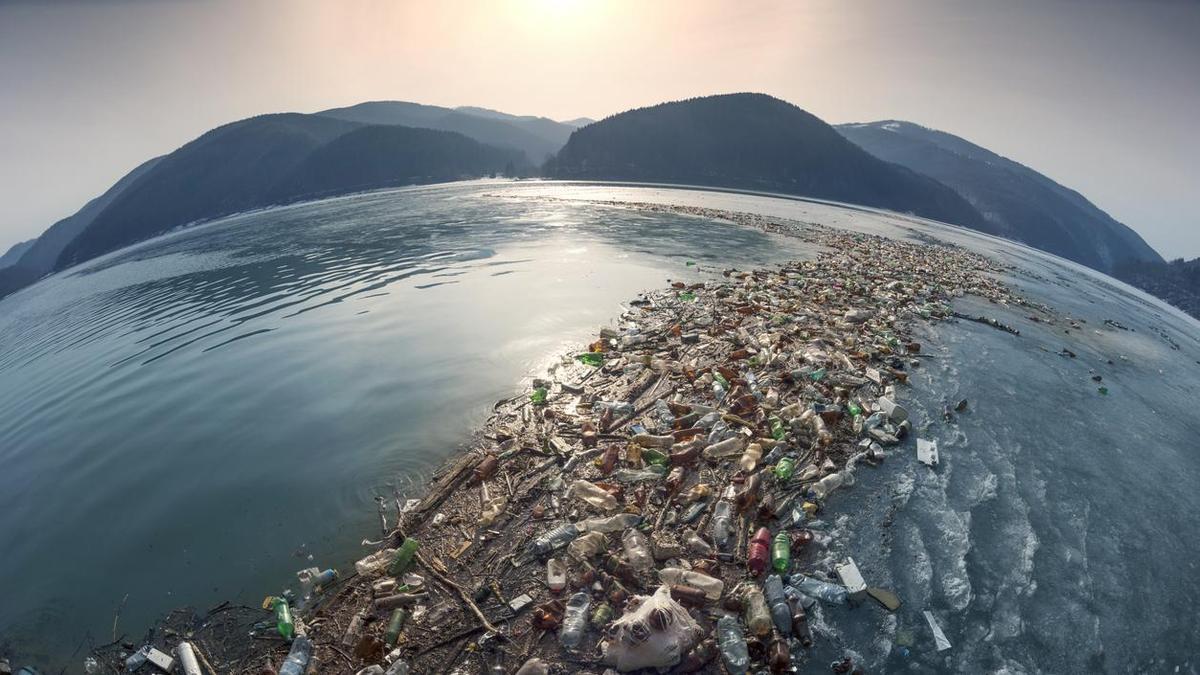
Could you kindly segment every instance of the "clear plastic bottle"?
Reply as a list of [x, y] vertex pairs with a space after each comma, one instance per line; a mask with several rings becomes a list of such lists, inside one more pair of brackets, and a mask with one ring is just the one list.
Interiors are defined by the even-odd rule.
[[559, 558], [549, 558], [546, 566], [547, 574], [547, 580], [548, 586], [552, 593], [556, 594], [562, 591], [566, 585], [566, 566]]
[[793, 575], [788, 582], [801, 593], [820, 600], [830, 604], [846, 604], [848, 600], [848, 592], [846, 588], [838, 585], [799, 575]]
[[722, 616], [717, 623], [718, 641], [723, 661], [730, 675], [745, 675], [750, 662], [747, 644], [738, 619], [731, 616]]
[[708, 459], [715, 460], [737, 456], [742, 454], [744, 446], [744, 437], [737, 435], [714, 443], [705, 447], [702, 453]]
[[585, 560], [594, 556], [604, 549], [605, 541], [605, 535], [600, 532], [588, 532], [571, 542], [568, 547], [568, 554], [577, 560]]
[[742, 456], [739, 461], [739, 465], [742, 470], [748, 472], [753, 471], [756, 467], [762, 455], [762, 446], [758, 443], [750, 443], [746, 448]]
[[763, 592], [769, 608], [772, 620], [782, 636], [790, 636], [792, 620], [791, 611], [784, 591], [782, 580], [779, 575], [772, 574], [768, 576], [763, 585]]
[[578, 522], [574, 525], [580, 532], [599, 533], [608, 533], [626, 530], [639, 524], [641, 520], [640, 515], [629, 513], [620, 513], [612, 516], [593, 518]]
[[654, 561], [646, 537], [637, 529], [629, 528], [622, 537], [622, 542], [626, 557], [631, 566], [642, 573], [649, 573], [654, 567]]
[[675, 567], [669, 567], [659, 570], [658, 574], [661, 581], [665, 584], [677, 584], [690, 586], [704, 591], [708, 599], [714, 601], [720, 598], [724, 589], [724, 583], [721, 579], [715, 578], [699, 572]]
[[716, 547], [720, 550], [724, 550], [728, 544], [732, 530], [732, 515], [733, 509], [731, 503], [722, 499], [716, 504], [710, 526], [710, 534]]
[[745, 617], [746, 623], [751, 633], [762, 638], [769, 635], [772, 629], [773, 622], [763, 594], [759, 588], [752, 586], [746, 589], [743, 599], [745, 604]]
[[832, 492], [846, 483], [847, 475], [845, 472], [836, 472], [826, 476], [811, 486], [808, 493], [814, 498], [819, 500], [824, 499]]
[[292, 646], [284, 662], [278, 670], [278, 675], [303, 675], [307, 669], [313, 648], [312, 642], [304, 636], [300, 636], [293, 641]]
[[581, 641], [587, 626], [588, 612], [591, 600], [587, 592], [578, 592], [571, 597], [565, 608], [559, 635], [559, 641], [565, 648], [572, 649], [577, 647]]
[[516, 673], [516, 675], [549, 675], [549, 666], [542, 659], [534, 657], [528, 660], [524, 663]]
[[550, 530], [529, 543], [529, 552], [536, 555], [544, 555], [563, 547], [578, 536], [579, 532], [574, 524], [566, 523]]
[[619, 503], [615, 496], [602, 488], [586, 480], [576, 480], [571, 484], [570, 491], [572, 495], [595, 507], [608, 511], [616, 509]]

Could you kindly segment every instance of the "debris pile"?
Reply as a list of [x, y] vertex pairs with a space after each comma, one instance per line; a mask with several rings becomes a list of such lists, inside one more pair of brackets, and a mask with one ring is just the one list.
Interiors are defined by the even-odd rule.
[[[926, 358], [909, 330], [916, 320], [952, 319], [951, 300], [967, 294], [1003, 304], [1029, 306], [995, 279], [996, 263], [966, 251], [805, 225], [799, 234], [820, 247], [820, 257], [770, 270], [728, 271], [711, 282], [675, 284], [632, 301], [615, 328], [602, 328], [594, 343], [562, 360], [519, 397], [500, 402], [468, 452], [441, 471], [422, 500], [396, 501], [397, 524], [347, 578], [306, 586], [303, 611], [290, 612], [288, 597], [268, 599], [278, 632], [292, 644], [271, 643], [272, 655], [239, 672], [256, 672], [266, 662], [279, 673], [465, 673], [634, 672], [792, 672], [805, 666], [816, 640], [810, 620], [818, 604], [856, 605], [872, 598], [888, 612], [901, 607], [896, 594], [875, 586], [850, 556], [831, 560], [820, 516], [826, 502], [854, 483], [859, 465], [878, 465], [917, 436], [903, 400], [909, 372]], [[834, 664], [835, 672], [857, 672], [850, 656]], [[936, 466], [937, 450], [921, 445], [921, 460]]]

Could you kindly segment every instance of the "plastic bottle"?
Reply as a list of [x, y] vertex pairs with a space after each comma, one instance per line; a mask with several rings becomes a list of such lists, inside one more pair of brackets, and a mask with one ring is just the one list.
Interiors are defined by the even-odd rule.
[[619, 482], [630, 483], [661, 480], [665, 474], [665, 470], [659, 466], [655, 466], [653, 469], [649, 468], [641, 470], [625, 469], [616, 470], [612, 475], [613, 479]]
[[307, 668], [313, 648], [312, 642], [308, 638], [301, 636], [295, 639], [289, 652], [284, 662], [278, 670], [278, 675], [303, 675]]
[[569, 649], [573, 649], [579, 645], [587, 626], [588, 612], [591, 603], [590, 596], [585, 592], [578, 592], [571, 597], [565, 608], [559, 636], [560, 644]]
[[385, 548], [369, 555], [360, 560], [355, 563], [356, 572], [361, 576], [372, 576], [379, 573], [386, 568], [391, 559], [394, 557], [396, 550], [391, 548]]
[[651, 465], [665, 467], [670, 463], [670, 455], [652, 447], [647, 447], [642, 450], [642, 459], [646, 464]]
[[533, 555], [545, 555], [566, 545], [578, 536], [579, 532], [574, 524], [566, 523], [547, 531], [532, 541], [528, 546], [527, 550]]
[[643, 448], [670, 448], [674, 443], [674, 436], [669, 434], [663, 435], [654, 435], [646, 433], [640, 433], [634, 435], [631, 440], [635, 444]]
[[176, 647], [176, 653], [183, 675], [201, 675], [202, 673], [192, 646], [188, 641], [182, 641]]
[[294, 623], [288, 603], [286, 599], [281, 597], [270, 597], [265, 604], [271, 607], [274, 612], [278, 631], [285, 640], [290, 640], [294, 637], [295, 628]]
[[605, 510], [611, 510], [617, 508], [619, 503], [615, 496], [598, 486], [586, 480], [577, 480], [571, 484], [570, 492], [576, 497], [595, 507]]
[[771, 617], [780, 634], [786, 637], [791, 633], [792, 612], [783, 589], [783, 582], [779, 575], [772, 574], [768, 576], [763, 585], [763, 592], [770, 611]]
[[631, 528], [622, 536], [622, 542], [627, 560], [634, 568], [643, 573], [649, 573], [654, 567], [654, 561], [646, 538], [638, 529]]
[[789, 584], [804, 594], [831, 604], [846, 604], [848, 600], [848, 592], [844, 587], [801, 575], [795, 575], [789, 579]]
[[771, 544], [771, 535], [767, 528], [763, 527], [758, 530], [749, 541], [747, 552], [747, 565], [752, 575], [757, 577], [763, 573], [767, 567], [769, 556], [769, 548]]
[[356, 672], [355, 675], [385, 675], [383, 668], [377, 664], [372, 664]]
[[745, 675], [749, 664], [749, 654], [746, 642], [737, 618], [730, 616], [722, 616], [717, 623], [718, 641], [723, 661], [730, 675]]
[[785, 456], [774, 466], [774, 474], [778, 480], [785, 483], [791, 479], [794, 473], [796, 465], [796, 459], [789, 456]]
[[681, 517], [681, 521], [686, 524], [694, 521], [702, 514], [707, 506], [706, 502], [701, 501], [690, 505]]
[[562, 591], [566, 585], [566, 567], [560, 559], [556, 558], [549, 558], [546, 565], [547, 577], [547, 583], [551, 592], [556, 594]]
[[665, 584], [678, 584], [690, 586], [704, 591], [707, 598], [712, 601], [718, 600], [722, 595], [724, 588], [724, 582], [720, 579], [692, 570], [674, 567], [668, 567], [658, 570], [659, 579]]
[[600, 532], [588, 532], [571, 542], [568, 547], [568, 554], [577, 560], [585, 560], [594, 556], [604, 548], [605, 540], [604, 534]]
[[705, 639], [688, 652], [678, 666], [670, 672], [675, 673], [687, 674], [700, 672], [719, 655], [719, 651], [716, 642], [711, 639]]
[[587, 519], [574, 524], [579, 532], [599, 533], [608, 533], [625, 530], [639, 524], [641, 520], [640, 515], [628, 513], [621, 513], [610, 516]]
[[809, 494], [814, 498], [819, 500], [824, 498], [833, 491], [846, 483], [847, 473], [843, 471], [830, 474], [818, 481], [809, 488]]
[[743, 451], [744, 437], [737, 435], [711, 444], [704, 448], [702, 453], [707, 459], [716, 460], [740, 455]]
[[756, 503], [761, 487], [761, 473], [756, 473], [749, 476], [745, 481], [742, 488], [735, 496], [735, 505], [739, 513], [743, 513]]
[[418, 541], [411, 537], [407, 537], [396, 552], [388, 568], [388, 573], [393, 576], [399, 577], [410, 568], [419, 545]]
[[710, 526], [710, 533], [714, 543], [719, 550], [724, 550], [728, 543], [731, 535], [732, 527], [732, 506], [728, 501], [722, 500], [716, 504]]
[[349, 625], [342, 639], [342, 644], [344, 647], [351, 648], [356, 645], [362, 632], [365, 622], [365, 615], [360, 613], [355, 615], [351, 620]]
[[549, 666], [542, 659], [534, 657], [527, 660], [514, 675], [549, 675]]
[[768, 418], [772, 436], [776, 441], [783, 440], [786, 434], [786, 429], [782, 419], [777, 416], [773, 415]]
[[779, 573], [785, 573], [789, 570], [790, 564], [790, 556], [792, 543], [789, 534], [785, 532], [781, 532], [776, 535], [772, 541], [771, 550], [771, 563], [774, 570]]
[[607, 602], [602, 601], [597, 606], [591, 615], [590, 621], [592, 626], [601, 627], [606, 625], [613, 615], [613, 607]]
[[775, 674], [780, 674], [788, 671], [790, 665], [791, 655], [785, 640], [777, 638], [773, 640], [769, 649], [768, 664], [770, 671]]
[[399, 636], [408, 617], [408, 612], [402, 608], [398, 608], [393, 611], [385, 631], [385, 641], [387, 645], [394, 646], [399, 638]]
[[797, 599], [793, 599], [788, 602], [791, 609], [791, 626], [792, 632], [800, 642], [802, 646], [806, 648], [811, 647], [813, 640], [811, 630], [807, 622], [807, 614], [801, 602]]
[[746, 589], [743, 596], [743, 601], [745, 605], [745, 619], [747, 626], [752, 634], [760, 637], [764, 637], [770, 634], [773, 625], [770, 613], [767, 607], [762, 591], [756, 587], [751, 586]]
[[750, 443], [743, 454], [739, 461], [740, 468], [744, 471], [749, 472], [754, 470], [762, 454], [762, 446], [757, 443]]
[[473, 478], [475, 483], [480, 483], [492, 477], [495, 473], [499, 464], [499, 459], [495, 454], [488, 452], [485, 456], [473, 470]]
[[685, 536], [684, 541], [692, 551], [704, 556], [710, 556], [715, 553], [715, 549], [696, 532], [690, 529]]

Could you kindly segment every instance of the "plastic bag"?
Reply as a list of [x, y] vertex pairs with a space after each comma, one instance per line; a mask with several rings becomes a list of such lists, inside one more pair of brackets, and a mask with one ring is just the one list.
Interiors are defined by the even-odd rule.
[[677, 664], [682, 658], [702, 637], [700, 628], [683, 607], [670, 597], [669, 586], [663, 585], [651, 596], [637, 596], [631, 600], [625, 614], [612, 623], [613, 636], [603, 644], [604, 660], [622, 673], [645, 668], [668, 667]]

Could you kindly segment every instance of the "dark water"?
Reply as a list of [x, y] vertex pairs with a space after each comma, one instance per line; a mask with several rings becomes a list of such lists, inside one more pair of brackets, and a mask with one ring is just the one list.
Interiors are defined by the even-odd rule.
[[465, 440], [499, 398], [507, 397], [565, 346], [581, 342], [620, 313], [619, 304], [672, 278], [694, 278], [713, 273], [715, 263], [749, 266], [804, 254], [791, 242], [727, 224], [562, 203], [485, 197], [496, 189], [476, 184], [358, 196], [250, 215], [160, 239], [53, 278], [0, 302], [0, 619], [0, 648], [53, 663], [83, 642], [108, 643], [114, 611], [128, 593], [120, 627], [136, 637], [163, 612], [180, 605], [210, 606], [229, 598], [255, 604], [309, 565], [344, 565], [360, 556], [360, 540], [380, 533], [373, 497], [426, 474]]
[[[830, 499], [828, 559], [854, 555], [870, 584], [896, 589], [906, 605], [893, 616], [872, 605], [822, 611], [813, 670], [849, 651], [875, 672], [1196, 672], [1200, 497], [1200, 324], [1114, 281], [1020, 246], [936, 224], [818, 204], [732, 194], [613, 186], [469, 184], [365, 195], [251, 215], [155, 241], [52, 279], [0, 302], [0, 524], [1, 632], [28, 655], [64, 658], [83, 640], [108, 641], [113, 611], [128, 592], [121, 625], [133, 634], [170, 607], [260, 600], [309, 564], [344, 564], [357, 557], [359, 540], [378, 532], [372, 496], [435, 467], [521, 378], [536, 374], [553, 354], [586, 338], [620, 311], [617, 303], [668, 279], [702, 277], [726, 265], [749, 267], [809, 254], [794, 243], [719, 223], [597, 207], [569, 199], [662, 201], [764, 213], [892, 236], [931, 236], [989, 253], [1020, 267], [1009, 280], [1027, 294], [1087, 323], [1069, 335], [999, 307], [963, 300], [961, 311], [995, 316], [1022, 329], [1021, 338], [968, 322], [921, 328], [928, 361], [901, 396], [925, 436], [939, 439], [943, 465], [934, 472], [916, 463], [910, 446]], [[955, 647], [938, 656], [920, 611], [932, 610]], [[952, 425], [941, 421], [942, 402], [966, 397], [972, 408]], [[1100, 374], [1110, 393], [1100, 396], [1092, 373]], [[1104, 326], [1107, 317], [1134, 330]]]

